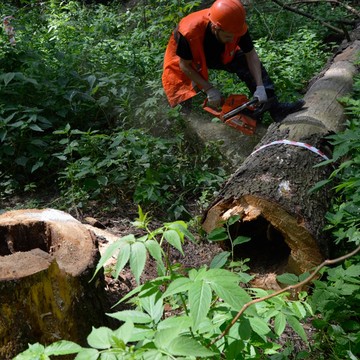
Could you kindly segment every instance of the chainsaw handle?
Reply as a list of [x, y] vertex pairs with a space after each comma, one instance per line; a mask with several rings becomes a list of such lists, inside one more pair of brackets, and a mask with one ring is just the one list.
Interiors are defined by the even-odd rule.
[[[208, 101], [207, 97], [204, 101], [203, 106], [202, 104], [203, 109], [216, 117], [220, 117], [221, 113], [222, 115], [222, 111], [221, 109], [219, 110], [213, 108], [207, 105]], [[222, 102], [223, 104], [223, 100], [222, 98]]]

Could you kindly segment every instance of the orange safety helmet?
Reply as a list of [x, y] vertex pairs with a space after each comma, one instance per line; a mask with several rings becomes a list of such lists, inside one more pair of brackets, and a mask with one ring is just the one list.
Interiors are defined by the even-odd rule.
[[222, 30], [230, 33], [243, 35], [245, 33], [246, 29], [245, 19], [246, 13], [244, 8], [240, 1], [241, 0], [216, 0], [210, 8], [209, 11], [209, 18], [211, 22]]

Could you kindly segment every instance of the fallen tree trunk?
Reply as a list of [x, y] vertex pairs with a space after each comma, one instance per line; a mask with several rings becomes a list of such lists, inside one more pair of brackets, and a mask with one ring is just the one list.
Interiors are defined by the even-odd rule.
[[27, 348], [27, 344], [39, 342], [45, 345], [61, 339], [74, 341], [82, 345], [86, 345], [86, 337], [90, 332], [92, 326], [100, 326], [106, 322], [104, 312], [104, 285], [102, 276], [98, 276], [96, 280], [89, 283], [100, 255], [95, 236], [85, 226], [68, 214], [54, 209], [32, 210], [11, 211], [0, 215], [0, 359], [9, 359]]
[[254, 265], [255, 261], [269, 271], [302, 273], [319, 264], [328, 253], [328, 242], [323, 230], [325, 223], [325, 214], [329, 207], [332, 194], [328, 186], [317, 192], [309, 193], [310, 189], [319, 181], [327, 179], [333, 170], [331, 166], [313, 167], [331, 155], [331, 150], [325, 138], [328, 134], [340, 131], [344, 128], [345, 116], [343, 108], [337, 100], [350, 92], [357, 69], [354, 64], [357, 59], [360, 48], [360, 42], [356, 39], [335, 56], [318, 79], [314, 82], [305, 95], [306, 109], [290, 115], [280, 124], [272, 124], [252, 154], [247, 158], [223, 187], [204, 215], [202, 226], [206, 232], [210, 232], [233, 215], [241, 215], [240, 221], [229, 228], [233, 238], [243, 235], [253, 238], [249, 243], [235, 247], [237, 257], [249, 257]]

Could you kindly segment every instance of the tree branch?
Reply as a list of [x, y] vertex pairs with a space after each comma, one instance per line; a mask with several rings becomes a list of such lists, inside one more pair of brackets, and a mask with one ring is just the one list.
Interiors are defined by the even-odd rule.
[[340, 34], [345, 35], [343, 30], [332, 25], [317, 18], [316, 17], [301, 10], [299, 10], [286, 4], [285, 4], [278, 0], [270, 0], [275, 3], [281, 7], [292, 12], [296, 13], [300, 15], [308, 18], [318, 22], [322, 25], [329, 28], [334, 31]]
[[333, 3], [343, 7], [358, 17], [360, 17], [360, 11], [359, 11], [345, 3], [342, 2], [338, 0], [296, 0], [298, 1], [293, 1], [292, 4], [294, 5], [306, 3], [320, 3], [322, 2]]
[[360, 246], [351, 252], [345, 255], [335, 259], [328, 259], [322, 262], [307, 278], [300, 282], [294, 285], [290, 285], [286, 287], [268, 295], [260, 298], [255, 299], [243, 305], [241, 309], [222, 333], [212, 341], [209, 345], [210, 346], [214, 344], [228, 333], [231, 328], [237, 321], [244, 312], [252, 305], [269, 299], [279, 295], [286, 292], [292, 292], [302, 288], [305, 285], [309, 283], [316, 277], [318, 273], [323, 267], [341, 262], [357, 254], [360, 250]]

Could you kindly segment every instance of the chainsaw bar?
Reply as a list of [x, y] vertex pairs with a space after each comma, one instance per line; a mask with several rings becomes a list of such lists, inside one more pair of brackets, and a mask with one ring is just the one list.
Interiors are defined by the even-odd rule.
[[247, 108], [252, 105], [256, 104], [258, 101], [258, 99], [254, 99], [247, 102], [242, 105], [235, 108], [236, 109], [231, 110], [228, 112], [223, 114], [223, 119], [226, 120], [232, 117], [233, 116], [238, 114], [243, 110]]
[[252, 118], [248, 114], [249, 112], [254, 111], [253, 105], [259, 101], [256, 99], [250, 100], [244, 95], [231, 95], [227, 98], [226, 98], [222, 106], [221, 110], [217, 110], [207, 106], [207, 101], [206, 99], [203, 105], [203, 109], [215, 116], [219, 118], [222, 122], [238, 131], [239, 131], [247, 135], [254, 135], [256, 128], [256, 120]]

